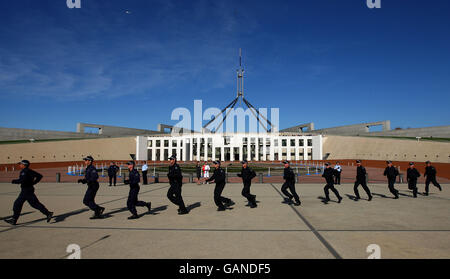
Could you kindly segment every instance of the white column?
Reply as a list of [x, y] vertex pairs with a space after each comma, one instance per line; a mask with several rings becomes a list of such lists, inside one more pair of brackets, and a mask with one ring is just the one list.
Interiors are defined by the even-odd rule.
[[201, 161], [200, 150], [200, 143], [201, 145], [200, 140], [200, 138], [198, 137], [196, 138], [197, 142], [197, 161]]
[[271, 137], [270, 140], [270, 160], [273, 161], [274, 159], [274, 149], [275, 151], [274, 147], [275, 149], [274, 144], [274, 137]]
[[[168, 151], [168, 155], [170, 159], [170, 155], [171, 156], [175, 154], [172, 154], [172, 150], [173, 146], [172, 144], [173, 140], [176, 140], [173, 138], [168, 138], [169, 142]], [[178, 154], [177, 155], [178, 157]]]
[[255, 161], [258, 161], [259, 149], [259, 145], [258, 141], [260, 139], [257, 137], [255, 137]]
[[221, 159], [219, 159], [223, 162], [225, 160], [225, 156], [224, 151], [225, 153], [225, 148], [223, 147], [221, 147]]
[[189, 139], [189, 146], [190, 144], [189, 151], [189, 158], [191, 161], [195, 161], [195, 159], [193, 157], [193, 139], [191, 136]]
[[266, 154], [267, 150], [266, 145], [266, 139], [264, 136], [263, 141], [263, 157], [262, 161], [266, 161]]
[[239, 161], [243, 161], [243, 148], [242, 143], [239, 147]]
[[[215, 159], [216, 155], [216, 152], [214, 144], [213, 143], [212, 146], [212, 159], [213, 161], [217, 160]], [[214, 143], [214, 141], [212, 142]]]
[[287, 138], [286, 141], [286, 151], [287, 157], [286, 157], [289, 162], [291, 159], [290, 150], [291, 152], [290, 142], [290, 138]]
[[230, 160], [233, 161], [235, 160], [234, 155], [234, 147], [230, 147]]
[[208, 139], [206, 138], [204, 138], [204, 160], [207, 161], [208, 159]]

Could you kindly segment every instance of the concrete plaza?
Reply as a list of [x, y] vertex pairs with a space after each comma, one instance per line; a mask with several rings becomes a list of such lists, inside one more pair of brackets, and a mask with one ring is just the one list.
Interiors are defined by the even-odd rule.
[[[36, 188], [36, 193], [41, 202], [50, 210], [55, 212], [55, 217], [50, 223], [46, 223], [44, 216], [26, 203], [17, 226], [13, 227], [2, 221], [0, 225], [0, 258], [66, 258], [70, 254], [66, 250], [69, 244], [77, 244], [81, 249], [81, 258], [176, 258], [180, 259], [207, 258], [255, 258], [259, 259], [286, 258], [367, 258], [370, 254], [366, 249], [371, 243], [380, 246], [381, 258], [450, 258], [450, 193], [448, 184], [444, 185], [441, 193], [431, 184], [431, 194], [414, 199], [406, 184], [398, 184], [401, 195], [399, 200], [393, 200], [385, 184], [374, 184], [368, 185], [375, 196], [371, 202], [367, 202], [365, 193], [360, 186], [361, 201], [353, 201], [353, 184], [337, 185], [338, 190], [344, 198], [341, 204], [336, 203], [335, 195], [330, 192], [331, 202], [324, 204], [323, 184], [297, 184], [296, 188], [302, 200], [302, 205], [298, 207], [282, 203], [283, 199], [280, 193], [281, 184], [252, 184], [252, 193], [257, 195], [258, 207], [254, 209], [247, 207], [245, 199], [241, 196], [242, 184], [228, 184], [222, 194], [236, 202], [233, 208], [219, 213], [213, 201], [213, 185], [183, 184], [183, 198], [191, 210], [189, 215], [178, 215], [176, 206], [169, 202], [166, 196], [169, 184], [163, 183], [141, 186], [140, 200], [152, 201], [152, 212], [146, 214], [146, 208], [137, 208], [142, 218], [135, 220], [126, 220], [130, 214], [126, 208], [128, 186], [109, 187], [102, 183], [96, 199], [97, 203], [105, 207], [105, 218], [100, 220], [90, 220], [92, 213], [82, 203], [86, 185], [70, 183], [39, 183]], [[4, 183], [0, 183], [0, 216], [2, 220], [12, 215], [12, 205], [20, 190], [20, 186]], [[423, 193], [424, 185], [419, 184], [419, 191]]]

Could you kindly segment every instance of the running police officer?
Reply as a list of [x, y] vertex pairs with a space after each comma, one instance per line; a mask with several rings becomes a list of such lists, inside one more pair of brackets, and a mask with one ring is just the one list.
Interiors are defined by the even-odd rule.
[[139, 172], [135, 168], [135, 162], [130, 160], [127, 164], [129, 171], [129, 179], [125, 180], [125, 184], [129, 184], [130, 186], [129, 197], [128, 195], [127, 206], [128, 210], [132, 213], [132, 216], [128, 217], [128, 219], [137, 219], [140, 217], [137, 213], [136, 206], [147, 207], [149, 213], [151, 210], [151, 203], [144, 202], [138, 200], [138, 195], [140, 188], [139, 184], [140, 178]]
[[413, 190], [413, 197], [416, 198], [417, 198], [417, 191], [418, 193], [417, 185], [417, 181], [418, 179], [421, 175], [420, 174], [414, 166], [414, 164], [415, 163], [411, 162], [409, 163], [409, 167], [407, 171], [407, 175], [408, 187], [410, 190]]
[[241, 173], [238, 173], [237, 176], [242, 178], [244, 186], [244, 187], [242, 191], [242, 196], [244, 196], [248, 201], [248, 205], [252, 208], [256, 208], [257, 206], [256, 200], [256, 196], [250, 193], [251, 181], [255, 176], [256, 178], [256, 173], [250, 168], [248, 166], [248, 162], [249, 161], [245, 160], [241, 162], [242, 164], [242, 168]]
[[436, 174], [437, 172], [434, 166], [432, 166], [430, 161], [427, 161], [426, 163], [426, 167], [424, 176], [426, 177], [425, 188], [425, 192], [424, 194], [428, 196], [429, 192], [429, 187], [430, 181], [435, 186], [441, 191], [442, 191], [442, 187], [440, 185], [436, 180]]
[[329, 190], [330, 190], [335, 194], [338, 199], [338, 203], [341, 203], [342, 199], [342, 198], [337, 190], [334, 186], [334, 177], [336, 173], [336, 170], [332, 168], [331, 167], [330, 163], [326, 162], [328, 163], [325, 163], [326, 168], [322, 176], [323, 177], [325, 178], [327, 183], [324, 188], [325, 198], [325, 202], [329, 202], [330, 201], [329, 194]]
[[399, 198], [398, 191], [394, 187], [396, 179], [396, 178], [399, 174], [398, 170], [392, 165], [392, 161], [387, 161], [387, 166], [384, 172], [384, 176], [386, 176], [388, 180], [388, 187], [390, 191], [394, 196], [394, 199], [398, 199]]
[[53, 212], [48, 211], [46, 207], [39, 201], [35, 194], [34, 186], [41, 180], [43, 176], [29, 168], [30, 164], [29, 160], [23, 160], [18, 163], [21, 170], [20, 175], [18, 179], [12, 180], [12, 184], [21, 184], [21, 191], [18, 197], [15, 201], [13, 207], [13, 215], [12, 219], [5, 219], [6, 222], [13, 225], [16, 225], [21, 213], [23, 205], [26, 201], [34, 208], [38, 210], [47, 217], [47, 223], [50, 222], [53, 215]]
[[94, 216], [90, 219], [97, 219], [101, 218], [105, 208], [100, 206], [95, 203], [95, 197], [98, 191], [99, 187], [98, 178], [99, 178], [97, 170], [94, 166], [93, 163], [94, 160], [92, 156], [88, 156], [83, 159], [86, 165], [85, 174], [85, 179], [79, 179], [77, 183], [87, 184], [88, 187], [83, 200], [83, 204], [87, 206], [94, 211]]
[[[295, 179], [296, 177], [293, 171], [290, 167], [290, 165], [289, 161], [285, 161], [283, 162], [284, 166], [284, 173], [283, 177], [285, 181], [281, 188], [281, 192], [289, 198], [285, 198], [285, 202], [289, 204], [292, 204], [292, 199], [296, 199], [295, 200], [294, 206], [298, 206], [302, 203], [301, 202], [295, 188]], [[289, 192], [287, 189], [290, 189], [290, 194]]]
[[111, 162], [111, 163], [107, 171], [108, 172], [109, 180], [109, 186], [112, 186], [112, 181], [115, 187], [116, 186], [117, 174], [117, 173], [119, 169], [115, 162]]
[[181, 169], [176, 162], [176, 156], [172, 156], [169, 158], [170, 162], [168, 175], [170, 186], [167, 195], [168, 199], [174, 204], [179, 206], [178, 211], [179, 215], [187, 214], [189, 213], [184, 203], [182, 196], [182, 178], [183, 180]]
[[368, 201], [372, 201], [372, 196], [370, 191], [367, 185], [366, 178], [366, 170], [362, 165], [360, 160], [357, 160], [356, 163], [357, 167], [357, 171], [356, 180], [354, 186], [355, 200], [359, 200], [360, 196], [358, 190], [359, 185], [361, 185], [368, 196]]
[[213, 162], [215, 167], [214, 173], [213, 174], [210, 178], [206, 179], [206, 183], [214, 180], [216, 184], [214, 191], [214, 201], [218, 208], [217, 210], [220, 211], [225, 211], [226, 208], [235, 204], [231, 199], [222, 196], [222, 193], [224, 189], [226, 182], [226, 174], [224, 170], [220, 167], [221, 161], [217, 160]]

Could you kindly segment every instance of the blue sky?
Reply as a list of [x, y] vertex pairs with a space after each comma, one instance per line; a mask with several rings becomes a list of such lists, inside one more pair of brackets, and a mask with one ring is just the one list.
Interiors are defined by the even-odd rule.
[[372, 121], [391, 120], [392, 128], [450, 125], [450, 0], [382, 0], [382, 9], [367, 9], [366, 0], [233, 1], [229, 0], [178, 1], [174, 0], [81, 0], [82, 9], [67, 9], [66, 0], [2, 0], [0, 4], [0, 127], [7, 127], [75, 131], [77, 121], [155, 130], [158, 123], [176, 124], [170, 118], [172, 110], [178, 107], [193, 109], [194, 99], [203, 99], [203, 107], [223, 107], [235, 97], [239, 47], [243, 49], [243, 61], [246, 69], [245, 96], [255, 107], [280, 108], [280, 127], [284, 128], [302, 123], [315, 122], [316, 129]]

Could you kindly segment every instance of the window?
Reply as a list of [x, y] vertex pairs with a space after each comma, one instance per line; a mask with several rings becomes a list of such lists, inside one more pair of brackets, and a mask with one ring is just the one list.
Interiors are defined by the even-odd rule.
[[299, 139], [299, 146], [304, 146], [304, 140], [303, 139]]
[[160, 140], [156, 140], [156, 147], [160, 147], [161, 145], [161, 141]]
[[247, 144], [248, 143], [248, 139], [249, 138], [245, 137], [243, 139], [243, 144]]
[[229, 136], [225, 136], [224, 139], [224, 145], [229, 145], [230, 143], [230, 137]]
[[278, 139], [275, 139], [274, 142], [274, 146], [277, 147], [278, 147]]
[[287, 140], [286, 139], [282, 139], [282, 146], [285, 147], [287, 146]]
[[153, 142], [154, 141], [150, 140], [148, 142], [148, 147], [153, 147]]
[[177, 140], [173, 140], [172, 143], [172, 145], [173, 147], [177, 147]]
[[295, 146], [295, 139], [291, 139], [290, 142], [290, 146]]
[[308, 146], [312, 146], [312, 139], [308, 139]]
[[169, 147], [169, 140], [164, 140], [164, 147]]

